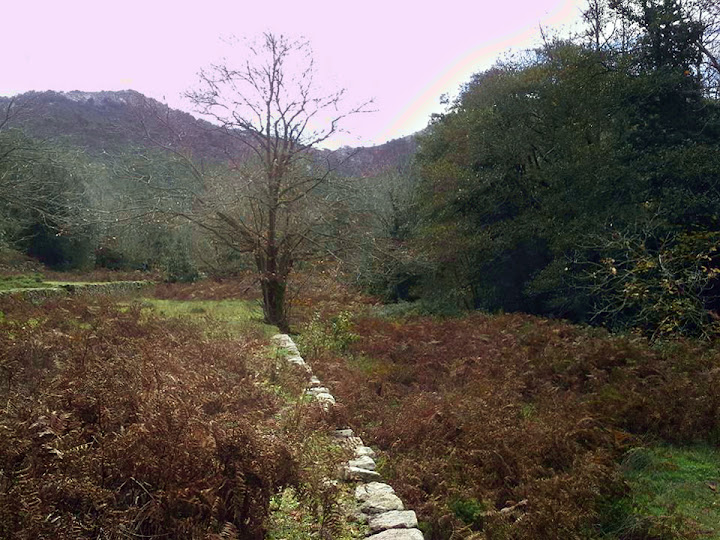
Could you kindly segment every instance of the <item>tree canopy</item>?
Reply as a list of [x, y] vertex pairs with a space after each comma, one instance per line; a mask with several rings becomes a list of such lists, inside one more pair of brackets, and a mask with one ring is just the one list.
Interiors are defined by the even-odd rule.
[[[435, 263], [435, 272], [425, 280], [445, 298], [471, 308], [517, 310], [617, 324], [645, 325], [668, 332], [683, 330], [695, 332], [718, 306], [715, 296], [720, 169], [720, 106], [709, 94], [711, 79], [703, 69], [703, 28], [682, 3], [669, 1], [610, 3], [600, 34], [608, 32], [607, 26], [630, 28], [631, 37], [587, 40], [553, 40], [519, 60], [502, 63], [472, 79], [446, 114], [437, 117], [420, 143], [418, 165], [425, 218], [416, 232], [416, 241]], [[660, 266], [663, 259], [677, 265], [652, 276], [636, 265]], [[666, 280], [667, 295], [653, 293], [655, 281]], [[709, 257], [700, 267], [692, 257]], [[688, 279], [703, 285], [690, 287]]]

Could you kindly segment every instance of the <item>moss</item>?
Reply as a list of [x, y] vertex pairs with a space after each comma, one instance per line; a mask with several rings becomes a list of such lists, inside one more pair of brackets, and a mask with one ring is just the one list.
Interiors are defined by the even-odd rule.
[[29, 300], [33, 300], [46, 297], [77, 293], [94, 295], [113, 294], [121, 294], [136, 291], [151, 283], [144, 281], [90, 282], [75, 282], [43, 281], [36, 278], [18, 280], [6, 275], [4, 279], [4, 287], [0, 283], [0, 294], [18, 294]]

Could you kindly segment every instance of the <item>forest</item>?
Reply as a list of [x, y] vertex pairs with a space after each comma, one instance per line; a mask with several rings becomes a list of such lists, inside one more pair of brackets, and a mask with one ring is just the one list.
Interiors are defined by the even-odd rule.
[[[538, 48], [504, 57], [466, 82], [454, 100], [419, 133], [370, 148], [325, 148], [347, 118], [370, 111], [371, 102], [347, 103], [344, 92], [316, 89], [310, 43], [267, 32], [259, 37], [237, 66], [219, 63], [201, 72], [197, 88], [186, 94], [196, 108], [194, 117], [135, 92], [33, 92], [0, 99], [0, 470], [0, 538], [359, 538], [368, 533], [346, 507], [349, 488], [326, 482], [344, 451], [327, 445], [327, 430], [351, 427], [379, 451], [378, 468], [414, 511], [426, 540], [563, 538], [645, 540], [720, 538], [720, 5], [711, 0], [587, 0], [581, 30], [567, 36], [546, 31]], [[303, 397], [308, 375], [280, 366], [267, 338], [278, 331], [296, 336], [301, 352], [343, 404], [327, 414]], [[142, 292], [92, 296], [77, 292], [90, 282], [141, 282]], [[50, 287], [71, 291], [66, 296], [26, 297], [22, 292]]]

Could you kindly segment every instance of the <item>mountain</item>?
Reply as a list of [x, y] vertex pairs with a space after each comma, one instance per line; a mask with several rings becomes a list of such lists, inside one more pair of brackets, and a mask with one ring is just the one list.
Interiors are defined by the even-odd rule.
[[[15, 100], [17, 114], [8, 122], [7, 126], [19, 128], [35, 138], [60, 142], [78, 147], [92, 155], [112, 154], [125, 151], [132, 147], [152, 146], [149, 137], [164, 145], [177, 144], [178, 139], [200, 159], [222, 160], [225, 156], [221, 136], [212, 129], [212, 125], [189, 114], [166, 106], [133, 90], [119, 91], [87, 92], [76, 91], [68, 92], [31, 92], [11, 98], [0, 98], [0, 107], [5, 109], [11, 100]], [[165, 122], [171, 124], [175, 133], [171, 133], [164, 127]]]
[[346, 176], [356, 176], [360, 177], [373, 176], [385, 171], [403, 169], [408, 166], [417, 148], [416, 134], [392, 140], [377, 146], [353, 148], [349, 147], [343, 147], [329, 153], [337, 164], [336, 166], [339, 173]]
[[[78, 147], [91, 155], [98, 156], [123, 152], [133, 147], [158, 146], [149, 139], [161, 144], [190, 151], [195, 159], [205, 161], [225, 161], [230, 154], [235, 157], [247, 155], [249, 149], [236, 140], [230, 142], [208, 122], [185, 112], [171, 108], [134, 90], [87, 92], [80, 91], [62, 92], [31, 92], [10, 98], [0, 97], [0, 127], [8, 106], [12, 102], [16, 113], [6, 122], [6, 127], [16, 127], [39, 139], [56, 141]], [[342, 174], [348, 176], [373, 176], [385, 170], [401, 167], [408, 163], [416, 148], [415, 137], [410, 136], [375, 146], [355, 148], [345, 147], [335, 151], [317, 150]]]

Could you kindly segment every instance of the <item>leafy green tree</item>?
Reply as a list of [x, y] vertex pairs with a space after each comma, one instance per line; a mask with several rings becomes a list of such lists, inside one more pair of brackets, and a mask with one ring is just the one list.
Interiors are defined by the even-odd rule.
[[662, 234], [667, 228], [657, 214], [650, 214], [647, 220], [637, 223], [635, 229], [617, 233], [599, 243], [596, 250], [604, 255], [595, 262], [588, 262], [587, 283], [593, 297], [596, 301], [595, 318], [612, 327], [623, 329], [632, 328], [641, 330], [654, 337], [668, 337], [678, 333], [707, 337], [717, 335], [720, 330], [718, 313], [720, 285], [720, 231], [684, 231]]
[[[445, 298], [469, 308], [519, 310], [588, 320], [607, 307], [608, 293], [585, 286], [585, 269], [613, 257], [595, 241], [602, 237], [608, 249], [615, 237], [627, 237], [645, 218], [648, 207], [661, 208], [661, 219], [646, 247], [657, 250], [662, 246], [695, 246], [699, 257], [713, 246], [695, 240], [713, 238], [717, 227], [720, 121], [718, 103], [710, 99], [698, 66], [702, 59], [703, 27], [685, 13], [677, 1], [618, 3], [607, 6], [587, 42], [553, 41], [516, 62], [501, 64], [472, 78], [450, 110], [436, 119], [422, 139], [417, 159], [422, 180], [422, 229], [414, 242], [435, 264], [436, 272], [427, 276], [428, 290], [441, 290]], [[623, 40], [602, 39], [610, 22], [623, 29]], [[700, 287], [693, 294], [706, 295], [709, 289]], [[679, 240], [664, 242], [669, 234]]]

